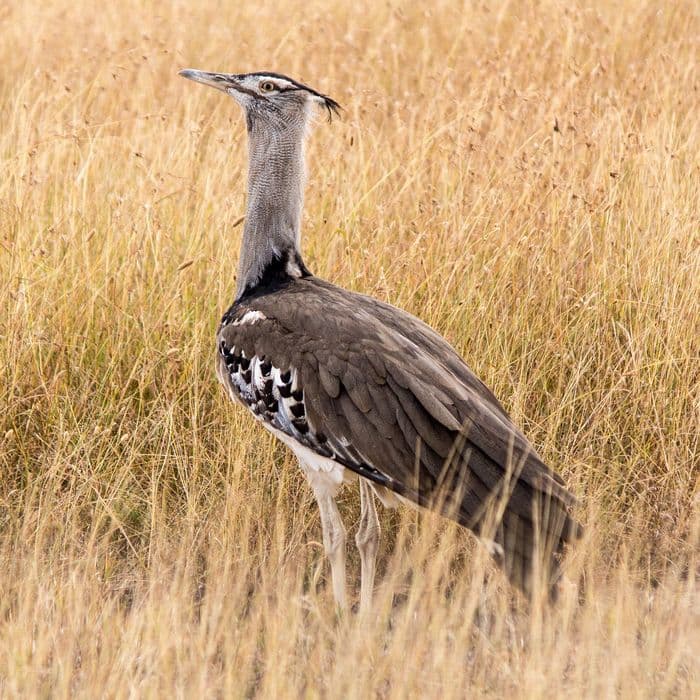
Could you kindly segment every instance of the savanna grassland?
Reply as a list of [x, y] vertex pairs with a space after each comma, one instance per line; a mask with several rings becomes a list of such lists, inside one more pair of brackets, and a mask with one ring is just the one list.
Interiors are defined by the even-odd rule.
[[[42, 2], [0, 4], [0, 696], [4, 697], [106, 697], [651, 698], [700, 696], [700, 497], [700, 8], [694, 0], [431, 3], [359, 2]], [[245, 127], [237, 106], [221, 94], [177, 77], [181, 67], [237, 72], [266, 69], [287, 73], [338, 99], [345, 109], [339, 121], [318, 120], [308, 147], [309, 180], [303, 229], [306, 262], [316, 274], [407, 308], [441, 331], [499, 396], [540, 452], [580, 498], [586, 537], [569, 553], [567, 586], [556, 606], [526, 606], [465, 532], [437, 517], [405, 509], [384, 513], [375, 620], [336, 617], [321, 545], [317, 507], [290, 453], [223, 396], [213, 372], [213, 330], [232, 297], [245, 201]], [[339, 503], [352, 532], [359, 516], [356, 489], [345, 489]], [[357, 552], [349, 546], [350, 582], [358, 582]]]

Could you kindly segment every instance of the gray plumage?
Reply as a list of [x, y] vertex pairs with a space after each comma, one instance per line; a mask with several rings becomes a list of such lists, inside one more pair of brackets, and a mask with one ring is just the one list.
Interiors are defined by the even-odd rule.
[[[352, 293], [315, 277], [305, 268], [299, 249], [299, 229], [303, 198], [303, 143], [313, 102], [335, 111], [339, 106], [329, 98], [286, 77], [271, 73], [232, 75], [183, 71], [184, 75], [232, 94], [246, 110], [250, 154], [248, 204], [240, 262], [236, 301], [223, 318], [217, 337], [217, 372], [230, 394], [297, 452], [320, 501], [326, 546], [333, 564], [338, 547], [332, 543], [335, 532], [344, 546], [344, 530], [336, 518], [316, 475], [337, 465], [369, 481], [385, 503], [392, 493], [406, 501], [441, 512], [495, 544], [493, 548], [514, 584], [529, 591], [534, 565], [549, 567], [549, 582], [554, 585], [564, 545], [581, 531], [569, 512], [575, 501], [559, 476], [547, 467], [512, 422], [499, 402], [444, 339], [414, 316], [373, 298]], [[370, 558], [360, 540], [374, 540], [378, 530], [372, 498], [363, 492], [363, 523], [370, 535], [357, 537], [363, 560], [363, 606], [368, 605], [364, 575], [373, 578], [375, 545]], [[344, 579], [334, 568], [334, 588], [339, 604], [344, 603]]]

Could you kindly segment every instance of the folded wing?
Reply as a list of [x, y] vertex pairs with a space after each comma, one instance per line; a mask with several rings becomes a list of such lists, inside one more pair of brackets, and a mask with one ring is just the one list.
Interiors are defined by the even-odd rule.
[[219, 375], [235, 397], [243, 402], [264, 422], [310, 448], [419, 505], [440, 512], [495, 543], [507, 573], [516, 584], [527, 590], [535, 561], [551, 564], [552, 578], [556, 578], [556, 559], [566, 543], [581, 530], [569, 513], [575, 501], [559, 477], [545, 465], [494, 397], [443, 338], [411, 315], [367, 297], [352, 294], [311, 277], [286, 286], [283, 294], [263, 294], [231, 308], [219, 331]]

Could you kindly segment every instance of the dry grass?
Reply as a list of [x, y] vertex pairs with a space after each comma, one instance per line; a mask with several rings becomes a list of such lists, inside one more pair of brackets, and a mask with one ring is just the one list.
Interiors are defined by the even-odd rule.
[[[700, 420], [700, 16], [696, 1], [437, 3], [430, 11], [396, 3], [144, 3], [133, 0], [104, 4], [58, 0], [0, 6], [0, 671], [0, 696], [153, 697], [640, 697], [700, 697], [700, 599], [698, 587]], [[236, 105], [219, 94], [176, 77], [179, 67], [238, 70], [271, 68], [299, 77], [339, 99], [346, 109], [342, 121], [318, 126], [310, 144], [305, 239], [306, 260], [317, 274], [405, 307], [442, 331], [503, 400], [538, 448], [581, 498], [587, 537], [571, 555], [571, 577], [585, 580], [579, 599], [573, 590], [553, 609], [526, 610], [461, 531], [431, 515], [386, 512], [376, 621], [336, 620], [321, 552], [317, 510], [290, 455], [222, 396], [214, 380], [212, 335], [232, 295], [244, 197], [245, 133]], [[357, 519], [357, 495], [346, 490], [341, 506], [351, 522]]]

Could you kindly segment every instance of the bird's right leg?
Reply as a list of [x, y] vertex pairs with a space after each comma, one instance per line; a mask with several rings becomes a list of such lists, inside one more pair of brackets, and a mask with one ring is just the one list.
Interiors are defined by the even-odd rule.
[[337, 605], [343, 611], [347, 609], [346, 586], [346, 531], [333, 495], [329, 490], [322, 485], [311, 483], [319, 506], [321, 521], [324, 549], [330, 563], [334, 597]]
[[361, 561], [360, 613], [364, 615], [370, 611], [372, 602], [375, 573], [376, 558], [380, 535], [380, 526], [372, 487], [366, 479], [360, 478], [360, 491], [361, 511], [359, 527], [355, 537]]

